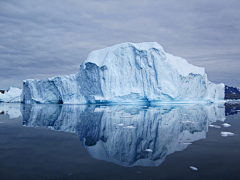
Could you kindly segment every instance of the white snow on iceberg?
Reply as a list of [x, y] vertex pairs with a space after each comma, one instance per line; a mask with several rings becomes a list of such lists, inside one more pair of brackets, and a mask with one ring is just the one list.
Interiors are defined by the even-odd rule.
[[16, 87], [10, 87], [8, 91], [4, 93], [5, 94], [0, 93], [0, 102], [14, 103], [17, 102], [17, 103], [21, 102], [20, 99], [20, 97], [22, 93], [22, 89], [20, 89]]
[[190, 64], [184, 59], [164, 52], [163, 47], [154, 41], [149, 43], [141, 43], [137, 44], [129, 43], [118, 44], [104, 49], [94, 51], [89, 54], [87, 59], [81, 65], [79, 71], [75, 74], [67, 76], [60, 76], [41, 80], [33, 79], [25, 80], [23, 84], [23, 92], [22, 101], [27, 104], [34, 103], [54, 103], [75, 104], [98, 103], [106, 103], [113, 102], [117, 103], [148, 102], [171, 102], [203, 101], [212, 102], [224, 99], [224, 84], [215, 84], [209, 81], [203, 68], [197, 67]]

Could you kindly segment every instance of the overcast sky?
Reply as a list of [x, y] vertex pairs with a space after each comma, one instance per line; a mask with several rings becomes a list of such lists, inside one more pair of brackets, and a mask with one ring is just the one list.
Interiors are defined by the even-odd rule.
[[140, 0], [121, 0], [117, 1], [105, 0], [63, 0], [40, 0], [36, 1], [28, 0], [0, 0], [0, 88], [8, 88], [10, 85], [22, 87], [22, 80], [35, 78], [40, 79], [60, 75], [64, 75], [73, 74], [77, 72], [82, 61], [86, 59], [88, 54], [93, 50], [103, 48], [125, 42], [130, 42], [137, 43], [154, 41], [162, 45], [165, 51], [174, 55], [182, 57], [188, 60], [188, 62], [205, 68], [209, 80], [216, 83], [222, 82], [228, 85], [240, 87], [240, 0]]

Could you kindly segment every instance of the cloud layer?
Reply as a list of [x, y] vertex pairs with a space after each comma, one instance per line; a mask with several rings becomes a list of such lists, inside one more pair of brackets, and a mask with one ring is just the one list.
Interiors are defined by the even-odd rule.
[[113, 0], [97, 1], [67, 0], [69, 1], [53, 0], [49, 1], [45, 0], [38, 1], [24, 0], [19, 1], [1, 0], [0, 5], [0, 88], [7, 88], [11, 85], [22, 87], [22, 80], [33, 78], [38, 78], [38, 79], [60, 75], [72, 74], [78, 71], [79, 66], [91, 51], [124, 42], [143, 42], [156, 41], [164, 47], [165, 51], [174, 55], [183, 57], [193, 64], [199, 66], [205, 67], [209, 79], [214, 82], [222, 82], [229, 85], [240, 87], [239, 72], [240, 63], [239, 59], [240, 53], [240, 0], [234, 0], [229, 1], [223, 0], [195, 0], [191, 1], [185, 0], [149, 0], [115, 1]]

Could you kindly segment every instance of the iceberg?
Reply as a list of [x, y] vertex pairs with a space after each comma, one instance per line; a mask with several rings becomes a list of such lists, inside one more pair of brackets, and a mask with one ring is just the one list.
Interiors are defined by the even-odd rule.
[[111, 47], [93, 51], [89, 54], [87, 58], [80, 66], [79, 71], [75, 74], [64, 76], [59, 76], [40, 80], [34, 79], [28, 79], [23, 82], [23, 88], [22, 101], [27, 104], [38, 103], [52, 103], [75, 104], [115, 103], [136, 103], [175, 102], [194, 102], [192, 101], [214, 102], [224, 100], [224, 92], [225, 88], [224, 84], [214, 84], [208, 80], [204, 68], [194, 66], [190, 64], [183, 58], [174, 56], [165, 52], [162, 46], [155, 42], [136, 43], [128, 43], [118, 44]]
[[5, 94], [0, 93], [0, 102], [13, 103], [17, 103], [21, 102], [20, 97], [22, 93], [22, 89], [20, 89], [16, 87], [10, 87], [8, 91], [6, 92], [5, 93]]

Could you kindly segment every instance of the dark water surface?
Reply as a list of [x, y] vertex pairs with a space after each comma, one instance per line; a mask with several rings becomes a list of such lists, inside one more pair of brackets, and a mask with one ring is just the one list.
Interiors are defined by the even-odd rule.
[[[220, 105], [216, 104], [208, 105], [164, 105], [151, 107], [135, 105], [98, 106], [74, 105], [31, 105], [9, 104], [0, 104], [0, 179], [6, 180], [19, 179], [59, 179], [148, 179], [240, 179], [240, 110], [239, 105]], [[233, 132], [236, 135], [225, 137], [221, 136], [221, 132]], [[223, 127], [222, 123], [230, 123], [230, 128]], [[197, 167], [197, 171], [191, 169], [190, 166]]]

